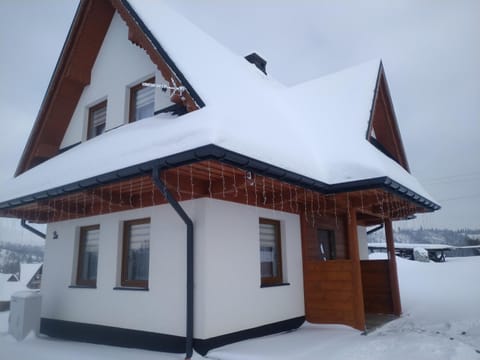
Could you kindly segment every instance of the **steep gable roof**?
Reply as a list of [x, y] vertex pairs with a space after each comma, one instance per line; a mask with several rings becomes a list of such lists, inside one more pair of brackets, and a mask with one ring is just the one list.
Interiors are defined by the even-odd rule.
[[152, 61], [158, 68], [165, 79], [169, 79], [178, 86], [182, 85], [187, 89], [182, 98], [178, 97], [171, 99], [175, 102], [184, 104], [189, 112], [204, 106], [203, 102], [187, 80], [126, 0], [82, 0], [80, 3], [45, 96], [38, 115], [16, 171], [16, 176], [58, 154], [61, 142], [83, 90], [90, 82], [91, 71], [115, 11], [119, 13], [129, 28], [129, 40], [144, 49]]
[[380, 64], [375, 93], [373, 100], [371, 115], [367, 132], [367, 138], [371, 143], [388, 156], [393, 159], [409, 172], [409, 167], [394, 110], [383, 66]]
[[[379, 83], [382, 75], [380, 61], [373, 61], [288, 88], [264, 75], [240, 56], [235, 55], [160, 1], [130, 0], [131, 9], [142, 21], [142, 29], [163, 46], [209, 105], [175, 119], [166, 119], [159, 115], [111, 131], [62, 153], [23, 174], [1, 188], [0, 209], [5, 209], [49, 197], [73, 192], [150, 172], [154, 163], [172, 167], [209, 158], [221, 159], [241, 168], [255, 163], [263, 174], [298, 180], [300, 185], [312, 184], [326, 192], [338, 192], [358, 186], [380, 187], [386, 185], [403, 192], [430, 211], [439, 208], [415, 178], [402, 166], [370, 143], [366, 137]], [[133, 138], [143, 141], [128, 141]], [[192, 46], [180, 46], [186, 43]]]

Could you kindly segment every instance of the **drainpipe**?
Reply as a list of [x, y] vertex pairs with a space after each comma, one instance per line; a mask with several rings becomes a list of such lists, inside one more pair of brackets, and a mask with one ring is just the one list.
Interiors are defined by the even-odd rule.
[[46, 234], [43, 233], [31, 226], [27, 224], [25, 219], [21, 219], [21, 226], [25, 229], [40, 237], [44, 239], [46, 239]]
[[193, 266], [194, 260], [194, 251], [193, 247], [194, 233], [194, 227], [192, 221], [180, 205], [172, 195], [160, 178], [159, 173], [159, 168], [154, 165], [152, 172], [152, 178], [155, 184], [169, 203], [174, 209], [187, 226], [187, 271], [186, 314], [186, 360], [190, 360], [193, 354], [193, 329], [194, 321], [193, 317], [194, 313], [194, 286], [193, 288], [194, 270]]
[[367, 235], [369, 235], [375, 232], [376, 232], [384, 227], [384, 224], [383, 223], [374, 228], [366, 232]]

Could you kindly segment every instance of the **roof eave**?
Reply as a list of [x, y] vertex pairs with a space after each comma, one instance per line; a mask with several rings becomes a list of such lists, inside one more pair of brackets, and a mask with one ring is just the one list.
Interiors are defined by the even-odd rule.
[[24, 196], [0, 203], [0, 210], [12, 208], [44, 199], [72, 193], [83, 190], [151, 173], [153, 167], [163, 170], [206, 160], [215, 160], [252, 172], [325, 194], [333, 194], [380, 188], [400, 196], [415, 203], [430, 212], [440, 209], [439, 205], [386, 176], [333, 184], [328, 184], [238, 153], [229, 150], [215, 145], [211, 144], [164, 157], [85, 179], [68, 184]]

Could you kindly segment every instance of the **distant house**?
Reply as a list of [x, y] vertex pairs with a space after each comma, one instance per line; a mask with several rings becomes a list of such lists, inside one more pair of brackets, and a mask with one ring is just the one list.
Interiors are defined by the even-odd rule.
[[[214, 347], [244, 339], [296, 328], [304, 322], [345, 324], [363, 330], [367, 313], [401, 313], [391, 222], [440, 208], [410, 173], [382, 64], [375, 61], [288, 88], [265, 75], [265, 60], [254, 54], [246, 60], [229, 51], [160, 1], [128, 0], [82, 0], [14, 179], [0, 189], [0, 215], [48, 224], [42, 283], [42, 332], [51, 336], [116, 345], [192, 354], [193, 348], [203, 354]], [[390, 258], [384, 261], [367, 261], [366, 226], [384, 223]]]
[[18, 277], [16, 274], [0, 274], [0, 311], [4, 311], [9, 310], [11, 297], [15, 292], [30, 289], [32, 290], [40, 288], [42, 269], [42, 264], [22, 264], [20, 266], [20, 273]]

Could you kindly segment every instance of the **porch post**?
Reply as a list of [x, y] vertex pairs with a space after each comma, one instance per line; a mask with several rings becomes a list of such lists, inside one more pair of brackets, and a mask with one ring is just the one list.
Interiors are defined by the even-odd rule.
[[391, 219], [385, 219], [385, 231], [387, 248], [389, 269], [390, 282], [392, 299], [393, 307], [393, 313], [398, 316], [400, 316], [402, 312], [401, 305], [399, 286], [397, 269], [395, 252], [392, 221]]
[[354, 328], [361, 330], [366, 330], [365, 317], [365, 313], [362, 282], [361, 271], [361, 266], [359, 252], [357, 221], [357, 211], [353, 208], [349, 208], [348, 228], [349, 250], [349, 257], [352, 263], [352, 277], [354, 297], [353, 302], [355, 318], [354, 321]]

